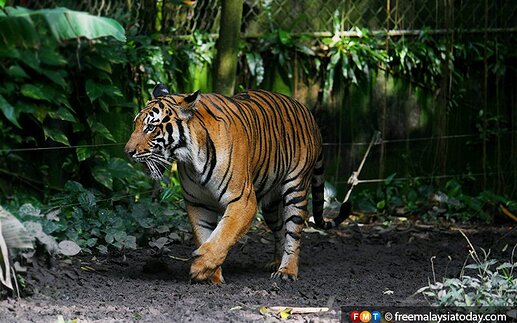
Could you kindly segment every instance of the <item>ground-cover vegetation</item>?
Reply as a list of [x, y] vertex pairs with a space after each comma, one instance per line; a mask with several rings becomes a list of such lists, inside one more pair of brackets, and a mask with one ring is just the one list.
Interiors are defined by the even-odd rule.
[[[515, 260], [516, 245], [512, 246], [507, 244], [503, 248], [502, 252], [509, 251], [510, 257], [505, 261], [498, 260], [491, 257], [491, 250], [486, 250], [482, 248], [476, 248], [465, 234], [461, 232], [469, 245], [469, 254], [458, 277], [449, 277], [437, 278], [433, 267], [433, 278], [429, 280], [429, 285], [418, 290], [416, 294], [422, 294], [427, 298], [430, 304], [445, 307], [452, 307], [466, 311], [472, 311], [482, 313], [506, 313], [515, 308], [517, 297], [517, 280], [514, 272], [517, 267]], [[515, 318], [514, 310], [510, 317]]]

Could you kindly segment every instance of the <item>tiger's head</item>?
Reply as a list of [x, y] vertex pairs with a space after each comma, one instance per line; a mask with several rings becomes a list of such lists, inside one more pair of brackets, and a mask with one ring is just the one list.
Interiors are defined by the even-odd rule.
[[153, 89], [152, 98], [140, 112], [136, 116], [134, 120], [135, 129], [125, 147], [125, 152], [134, 160], [146, 165], [153, 179], [160, 179], [164, 171], [174, 160], [183, 161], [187, 159], [189, 154], [188, 146], [190, 141], [190, 135], [187, 124], [194, 114], [196, 108], [196, 104], [200, 97], [199, 90], [189, 95], [171, 95], [165, 85], [159, 84]]

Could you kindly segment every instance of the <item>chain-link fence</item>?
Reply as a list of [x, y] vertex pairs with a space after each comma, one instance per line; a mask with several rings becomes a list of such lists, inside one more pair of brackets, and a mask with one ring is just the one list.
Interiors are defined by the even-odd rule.
[[360, 1], [320, 0], [265, 0], [246, 2], [250, 9], [244, 15], [245, 31], [253, 33], [259, 31], [256, 26], [264, 27], [264, 22], [271, 21], [276, 27], [295, 32], [305, 32], [312, 33], [333, 31], [336, 26], [342, 31], [350, 30], [356, 27], [374, 30], [420, 30], [425, 28], [434, 30], [449, 29], [471, 30], [490, 29], [507, 29], [515, 31], [517, 26], [517, 7], [513, 1], [471, 1], [437, 0], [433, 1], [395, 0], [364, 0]]
[[[426, 29], [437, 32], [456, 30], [460, 32], [484, 32], [517, 33], [517, 6], [513, 0], [356, 0], [258, 0], [244, 0], [243, 7], [242, 31], [245, 36], [252, 37], [258, 36], [271, 29], [282, 29], [289, 32], [314, 34], [352, 30], [356, 27], [369, 29], [375, 31], [394, 31], [394, 33], [415, 32]], [[165, 35], [178, 36], [190, 35], [196, 30], [211, 33], [217, 33], [220, 13], [220, 0], [145, 0], [141, 1], [123, 0], [108, 1], [104, 0], [87, 0], [73, 1], [61, 0], [27, 1], [11, 1], [11, 5], [22, 5], [32, 7], [42, 7], [65, 6], [99, 15], [110, 16], [122, 21], [127, 27], [135, 27], [148, 32], [159, 31]]]
[[[360, 1], [342, 0], [264, 0], [258, 1], [244, 0], [242, 30], [245, 36], [257, 36], [270, 29], [277, 28], [296, 33], [315, 33], [352, 30], [356, 27], [379, 31], [393, 30], [410, 32], [428, 29], [436, 31], [455, 30], [466, 32], [517, 32], [517, 7], [513, 1], [497, 0], [484, 1], [474, 0], [465, 1], [439, 0], [430, 1], [398, 0], [364, 0]], [[164, 26], [176, 35], [191, 34], [195, 29], [216, 34], [220, 8], [218, 0], [199, 0], [189, 6], [171, 3], [166, 6], [171, 11]]]

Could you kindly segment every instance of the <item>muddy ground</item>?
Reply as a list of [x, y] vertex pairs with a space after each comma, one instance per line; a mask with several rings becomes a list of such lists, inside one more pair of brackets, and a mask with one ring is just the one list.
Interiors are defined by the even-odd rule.
[[[265, 240], [271, 238], [261, 227], [248, 234], [231, 252], [223, 268], [226, 284], [222, 286], [189, 283], [189, 262], [177, 258], [187, 258], [194, 248], [191, 242], [175, 245], [170, 253], [160, 258], [153, 256], [150, 250], [138, 250], [122, 256], [101, 258], [81, 257], [66, 261], [55, 261], [50, 267], [43, 262], [31, 269], [25, 278], [35, 291], [33, 295], [21, 300], [12, 299], [0, 301], [0, 322], [56, 322], [60, 316], [66, 321], [75, 319], [90, 322], [129, 321], [154, 322], [177, 322], [278, 321], [276, 316], [262, 315], [259, 309], [263, 306], [331, 307], [331, 311], [321, 314], [292, 315], [289, 319], [297, 321], [339, 321], [341, 306], [392, 305], [428, 304], [422, 296], [410, 296], [432, 278], [430, 258], [436, 256], [434, 263], [437, 277], [458, 275], [468, 252], [467, 243], [456, 228], [441, 228], [411, 225], [393, 227], [388, 229], [373, 225], [359, 226], [348, 226], [324, 235], [306, 232], [303, 238], [300, 278], [297, 282], [286, 282], [269, 279], [270, 275], [262, 266], [271, 259], [273, 246]], [[507, 227], [464, 228], [476, 247], [492, 248], [494, 257], [509, 258], [510, 248], [501, 253], [504, 245], [517, 243], [517, 231]]]

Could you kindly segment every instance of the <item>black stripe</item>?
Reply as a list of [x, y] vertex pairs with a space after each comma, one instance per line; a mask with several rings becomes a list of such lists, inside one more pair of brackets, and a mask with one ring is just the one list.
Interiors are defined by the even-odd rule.
[[286, 237], [288, 235], [292, 237], [292, 238], [296, 240], [300, 240], [301, 239], [301, 235], [290, 231], [286, 231], [285, 233]]
[[284, 207], [285, 207], [302, 202], [302, 201], [306, 200], [306, 197], [304, 196], [297, 196], [284, 203]]
[[[228, 155], [231, 158], [229, 158], [225, 172], [218, 187], [216, 189], [221, 190], [218, 198], [218, 201], [220, 201], [227, 190], [231, 179], [231, 175], [227, 181], [226, 178], [230, 172], [231, 168], [232, 170], [232, 159], [233, 145], [230, 145], [230, 151]], [[220, 188], [224, 183], [224, 187]], [[225, 181], [225, 179], [226, 180], [226, 184]]]
[[206, 104], [202, 101], [200, 101], [199, 104], [204, 107], [208, 114], [216, 120], [220, 121], [221, 119], [222, 121], [222, 118], [218, 116], [215, 115], [209, 108], [207, 104]]
[[216, 164], [217, 159], [215, 146], [212, 140], [208, 134], [207, 132], [207, 136], [208, 146], [211, 152], [209, 157], [210, 167], [206, 176], [204, 180], [200, 185], [205, 186], [211, 178]]
[[287, 189], [283, 195], [283, 199], [285, 199], [288, 195], [294, 193], [301, 192], [304, 190], [300, 188], [300, 183], [299, 185], [290, 187], [291, 188]]
[[231, 204], [241, 199], [244, 193], [245, 187], [244, 185], [240, 193], [240, 194], [233, 199], [228, 202], [226, 206], [227, 207]]
[[284, 222], [286, 223], [290, 222], [290, 221], [296, 224], [303, 224], [304, 222], [303, 218], [297, 215], [294, 215], [290, 217]]
[[303, 204], [305, 205], [295, 205], [291, 206], [293, 207], [300, 210], [307, 211], [307, 204]]
[[[169, 144], [172, 144], [173, 140], [173, 128], [171, 124], [169, 123], [167, 123], [165, 127], [166, 133], [167, 131], [168, 139]], [[171, 149], [174, 150], [174, 148]]]
[[198, 221], [197, 225], [201, 226], [202, 227], [207, 229], [214, 230], [217, 226], [217, 222], [212, 222], [206, 221], [202, 219], [198, 219]]
[[179, 141], [177, 145], [177, 148], [186, 146], [186, 142], [185, 131], [181, 120], [177, 120], [176, 122], [178, 127], [179, 135]]

